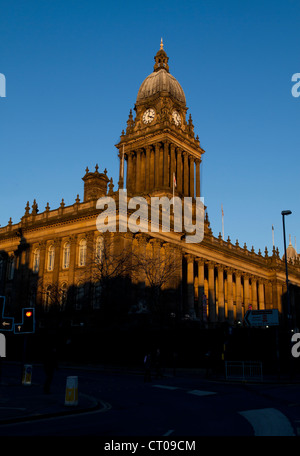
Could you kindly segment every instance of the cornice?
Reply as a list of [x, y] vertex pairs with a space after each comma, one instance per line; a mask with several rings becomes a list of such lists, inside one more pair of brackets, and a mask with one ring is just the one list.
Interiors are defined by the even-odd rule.
[[[6, 241], [10, 240], [14, 241], [18, 237], [17, 233], [20, 228], [22, 228], [22, 233], [23, 237], [26, 237], [25, 234], [40, 230], [45, 230], [60, 227], [63, 225], [71, 224], [75, 221], [79, 221], [91, 219], [95, 218], [100, 212], [95, 208], [93, 208], [88, 211], [86, 209], [83, 213], [77, 212], [74, 214], [70, 214], [66, 215], [62, 214], [52, 217], [48, 217], [40, 221], [35, 219], [32, 223], [29, 223], [25, 225], [21, 222], [17, 225], [10, 232], [0, 233], [0, 241]], [[95, 228], [96, 230], [96, 223]]]
[[120, 149], [124, 146], [124, 152], [129, 149], [144, 148], [148, 145], [152, 145], [154, 141], [155, 142], [162, 142], [167, 140], [175, 144], [175, 146], [180, 147], [184, 146], [186, 150], [197, 158], [199, 158], [197, 154], [203, 154], [206, 152], [201, 147], [198, 141], [189, 137], [187, 133], [185, 135], [181, 132], [168, 128], [154, 127], [152, 130], [147, 132], [143, 131], [139, 133], [133, 134], [129, 134], [122, 137], [120, 142], [115, 145], [116, 148]]

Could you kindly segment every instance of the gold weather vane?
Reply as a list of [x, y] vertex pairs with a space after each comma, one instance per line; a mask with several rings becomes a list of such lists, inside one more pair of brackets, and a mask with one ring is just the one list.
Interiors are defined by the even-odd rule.
[[163, 40], [161, 37], [160, 49], [163, 49]]

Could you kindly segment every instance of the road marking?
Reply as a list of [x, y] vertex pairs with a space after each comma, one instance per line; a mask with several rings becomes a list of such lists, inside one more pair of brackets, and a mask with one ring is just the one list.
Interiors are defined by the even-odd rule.
[[193, 394], [199, 396], [213, 395], [217, 393], [214, 392], [198, 390], [192, 390], [187, 392], [189, 393], [187, 394]]
[[175, 430], [171, 430], [167, 431], [164, 435], [163, 433], [163, 436], [167, 436], [171, 435], [174, 431]]
[[153, 387], [162, 388], [162, 389], [175, 390], [180, 388], [177, 387], [163, 385], [153, 385]]
[[266, 408], [262, 409], [257, 409], [238, 412], [249, 421], [253, 428], [255, 436], [295, 436], [294, 431], [290, 422], [285, 415], [278, 410], [273, 408]]
[[[63, 420], [75, 418], [78, 418], [79, 416], [88, 415], [106, 412], [112, 409], [112, 405], [109, 403], [99, 399], [99, 403], [103, 406], [101, 409], [81, 411], [79, 409], [76, 413], [72, 413], [72, 412], [61, 415], [48, 416], [37, 413], [37, 414], [26, 417], [22, 421], [14, 422], [9, 422], [1, 424], [1, 427], [6, 426], [18, 426], [23, 423], [24, 424], [32, 424], [35, 420], [39, 421], [48, 421]], [[36, 417], [34, 421], [31, 418]]]

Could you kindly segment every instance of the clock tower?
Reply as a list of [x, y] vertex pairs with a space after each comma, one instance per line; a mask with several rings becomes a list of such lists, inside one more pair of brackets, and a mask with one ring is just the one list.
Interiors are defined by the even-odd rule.
[[169, 72], [169, 59], [165, 51], [161, 40], [160, 48], [155, 57], [154, 71], [143, 81], [138, 92], [134, 108], [135, 118], [131, 110], [128, 118], [126, 131], [122, 132], [120, 141], [116, 146], [119, 152], [120, 163], [119, 188], [126, 188], [129, 196], [146, 195], [165, 195], [174, 193], [181, 197], [187, 196], [192, 197], [200, 197], [200, 169], [201, 157], [204, 151], [200, 146], [199, 138], [195, 136], [191, 115], [187, 118], [187, 110], [185, 94], [179, 83]]

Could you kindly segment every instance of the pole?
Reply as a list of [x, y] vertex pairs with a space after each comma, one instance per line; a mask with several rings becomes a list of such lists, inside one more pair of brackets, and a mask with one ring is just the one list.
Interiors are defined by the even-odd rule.
[[285, 260], [286, 277], [287, 297], [287, 313], [288, 323], [289, 355], [288, 357], [289, 361], [289, 365], [290, 377], [292, 380], [293, 374], [293, 363], [291, 349], [292, 342], [291, 340], [292, 324], [292, 320], [290, 312], [290, 302], [289, 291], [288, 270], [287, 260], [286, 247], [286, 243], [285, 222], [285, 215], [287, 215], [291, 214], [291, 211], [282, 211], [283, 223], [284, 248]]
[[283, 222], [283, 230], [284, 242], [285, 262], [286, 276], [287, 296], [287, 311], [288, 325], [288, 329], [291, 330], [291, 320], [290, 309], [289, 290], [288, 271], [287, 259], [286, 248], [286, 243], [285, 224], [285, 214], [282, 214]]
[[222, 217], [222, 236], [224, 242], [224, 218], [223, 205], [221, 205]]

